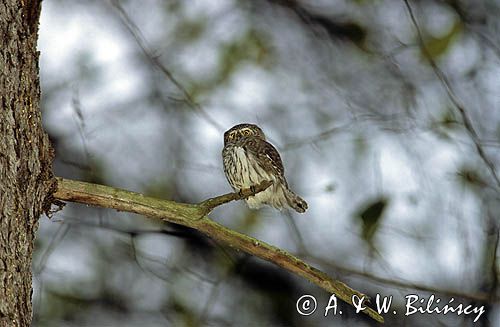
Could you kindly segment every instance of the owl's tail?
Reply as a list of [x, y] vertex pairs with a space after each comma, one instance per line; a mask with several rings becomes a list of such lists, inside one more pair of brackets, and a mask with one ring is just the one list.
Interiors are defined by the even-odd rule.
[[299, 213], [304, 213], [308, 207], [308, 205], [305, 200], [304, 200], [289, 189], [285, 189], [285, 195], [288, 205], [292, 208]]

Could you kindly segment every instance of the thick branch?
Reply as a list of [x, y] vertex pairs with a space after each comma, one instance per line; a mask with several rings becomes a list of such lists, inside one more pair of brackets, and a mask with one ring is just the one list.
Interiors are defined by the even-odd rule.
[[[58, 188], [53, 197], [58, 200], [75, 202], [135, 213], [196, 229], [215, 240], [229, 246], [273, 263], [295, 274], [304, 278], [336, 296], [352, 306], [352, 296], [364, 297], [368, 301], [367, 296], [349, 287], [343, 283], [333, 279], [323, 272], [309, 265], [300, 259], [285, 251], [256, 239], [229, 229], [208, 218], [205, 214], [216, 206], [233, 200], [247, 197], [269, 187], [266, 182], [254, 188], [256, 189], [245, 194], [227, 195], [210, 199], [199, 204], [187, 204], [148, 197], [141, 194], [96, 184], [58, 178]], [[384, 322], [383, 318], [371, 308], [367, 307], [363, 312], [377, 321]]]

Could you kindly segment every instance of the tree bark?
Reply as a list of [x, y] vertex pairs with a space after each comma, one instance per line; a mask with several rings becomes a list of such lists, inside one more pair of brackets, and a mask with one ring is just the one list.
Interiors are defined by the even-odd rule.
[[31, 295], [32, 291], [32, 277], [31, 268], [34, 239], [38, 224], [38, 217], [51, 206], [49, 196], [56, 185], [52, 173], [52, 161], [53, 155], [47, 135], [43, 131], [39, 107], [40, 93], [38, 59], [39, 55], [36, 49], [41, 0], [1, 0], [0, 5], [0, 92], [1, 100], [0, 121], [0, 326], [30, 326], [32, 317]]

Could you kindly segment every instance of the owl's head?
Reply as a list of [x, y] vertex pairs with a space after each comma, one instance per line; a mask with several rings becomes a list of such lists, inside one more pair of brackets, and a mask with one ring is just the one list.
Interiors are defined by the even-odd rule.
[[263, 140], [266, 140], [265, 134], [263, 132], [257, 125], [245, 123], [243, 124], [239, 124], [234, 126], [228, 130], [224, 134], [224, 142], [225, 146], [228, 142], [234, 142], [241, 138], [246, 137], [256, 137]]

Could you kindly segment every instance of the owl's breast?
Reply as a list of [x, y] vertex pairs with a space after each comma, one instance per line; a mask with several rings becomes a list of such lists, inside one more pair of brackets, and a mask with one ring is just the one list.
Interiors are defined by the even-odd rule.
[[224, 148], [223, 152], [224, 170], [227, 178], [232, 187], [239, 190], [248, 188], [267, 180], [275, 181], [275, 177], [264, 169], [259, 163], [258, 158], [248, 152], [242, 147], [234, 145], [229, 145]]

